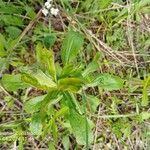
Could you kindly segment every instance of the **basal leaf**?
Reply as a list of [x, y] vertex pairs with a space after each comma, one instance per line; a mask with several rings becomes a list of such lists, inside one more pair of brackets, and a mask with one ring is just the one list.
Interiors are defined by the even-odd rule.
[[14, 26], [10, 26], [6, 28], [6, 32], [8, 33], [10, 38], [15, 39], [19, 36], [22, 31], [18, 28]]
[[67, 136], [67, 135], [63, 137], [62, 141], [64, 148], [64, 150], [69, 150], [70, 145], [69, 136]]
[[150, 86], [150, 77], [147, 77], [143, 82], [143, 87], [142, 94], [143, 92], [142, 96], [142, 100], [141, 105], [143, 106], [147, 106], [149, 102], [148, 100], [149, 100], [148, 96], [148, 92], [147, 89], [148, 91], [148, 86]]
[[40, 89], [47, 90], [51, 88], [56, 88], [56, 84], [57, 83], [53, 82], [54, 81], [50, 78], [51, 77], [45, 74], [40, 70], [35, 71], [29, 70], [27, 70], [29, 71], [25, 73], [24, 71], [22, 74], [22, 80], [27, 83], [35, 87]]
[[30, 125], [30, 130], [33, 135], [41, 135], [42, 133], [42, 122], [41, 117], [39, 113], [35, 113], [32, 118]]
[[25, 9], [27, 13], [26, 15], [30, 17], [32, 19], [34, 19], [36, 15], [35, 10], [34, 12], [34, 7], [33, 7], [26, 5]]
[[6, 74], [4, 76], [3, 74], [2, 82], [3, 86], [7, 89], [5, 90], [11, 91], [15, 91], [19, 89], [23, 89], [29, 87], [29, 85], [25, 83], [21, 80], [21, 75], [19, 74], [14, 75]]
[[61, 72], [61, 75], [58, 77], [63, 78], [70, 76], [68, 77], [79, 77], [80, 76], [81, 78], [81, 74], [83, 66], [81, 65], [79, 65], [75, 66], [71, 64], [68, 64], [64, 66]]
[[55, 116], [55, 118], [61, 117], [69, 113], [69, 108], [66, 106], [62, 107], [59, 111], [58, 110]]
[[7, 54], [6, 50], [5, 52], [5, 47], [6, 41], [3, 35], [0, 33], [0, 57], [6, 56]]
[[60, 90], [74, 92], [78, 92], [82, 86], [83, 85], [83, 81], [81, 79], [77, 78], [64, 78], [59, 80], [58, 81], [58, 87]]
[[[87, 143], [88, 140], [88, 144], [91, 144], [93, 140], [93, 136], [92, 132], [91, 127], [88, 121], [86, 121], [85, 117], [79, 114], [73, 110], [70, 110], [70, 114], [68, 118], [70, 122], [70, 124], [72, 128], [72, 130], [78, 144], [81, 145], [86, 145]], [[86, 128], [87, 126], [87, 130]]]
[[98, 86], [104, 89], [105, 90], [110, 91], [114, 90], [118, 90], [122, 88], [123, 88], [124, 81], [119, 77], [117, 76], [106, 73], [102, 74], [101, 74], [95, 77], [95, 78], [90, 85], [93, 86]]
[[20, 14], [24, 11], [21, 6], [17, 6], [12, 4], [13, 3], [9, 3], [9, 5], [6, 3], [0, 3], [1, 4], [0, 7], [1, 13], [12, 14]]
[[1, 21], [3, 21], [5, 25], [10, 25], [19, 26], [19, 27], [23, 26], [23, 20], [20, 18], [16, 16], [10, 15], [1, 15], [0, 20]]
[[150, 117], [150, 112], [146, 112], [144, 111], [140, 113], [141, 121], [148, 120]]
[[100, 103], [100, 99], [95, 96], [91, 95], [86, 95], [87, 101], [87, 108], [89, 108], [91, 112], [95, 113], [97, 110], [97, 108]]
[[79, 33], [71, 30], [71, 31], [68, 32], [67, 35], [64, 40], [62, 45], [61, 52], [61, 57], [64, 65], [72, 61], [76, 58], [77, 55], [80, 51], [84, 43], [84, 39], [82, 35]]
[[58, 137], [58, 132], [59, 134], [58, 129], [56, 122], [54, 121], [56, 120], [53, 120], [51, 128], [52, 132], [52, 135], [55, 142], [57, 143]]
[[36, 50], [37, 60], [43, 70], [44, 69], [45, 71], [49, 71], [47, 72], [52, 76], [55, 81], [56, 79], [56, 71], [54, 61], [55, 61], [54, 58], [54, 54], [52, 50], [47, 50], [45, 47], [44, 49], [41, 43], [38, 43], [36, 47]]
[[[7, 63], [5, 58], [0, 58], [0, 70], [3, 69], [9, 68], [7, 67], [9, 66], [8, 61]], [[0, 76], [1, 78], [1, 73]]]
[[65, 91], [63, 96], [66, 104], [70, 109], [76, 109], [79, 114], [83, 114], [82, 109], [81, 111], [81, 107], [79, 103], [73, 93], [66, 92]]
[[43, 101], [46, 96], [47, 95], [41, 95], [43, 96], [38, 96], [33, 98], [29, 100], [25, 103], [25, 109], [28, 113], [32, 113], [38, 111], [40, 109], [42, 101]]
[[147, 106], [148, 104], [148, 99], [149, 101], [148, 95], [147, 88], [143, 88], [142, 94], [143, 92], [142, 97], [142, 101], [141, 105], [143, 106]]

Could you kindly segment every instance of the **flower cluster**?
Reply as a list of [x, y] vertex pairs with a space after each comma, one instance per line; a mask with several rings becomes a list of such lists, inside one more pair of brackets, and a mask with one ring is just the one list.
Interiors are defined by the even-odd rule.
[[59, 9], [53, 7], [52, 2], [54, 0], [47, 0], [44, 5], [44, 9], [43, 7], [42, 12], [44, 15], [44, 16], [48, 16], [49, 12], [50, 13], [55, 16], [58, 15]]

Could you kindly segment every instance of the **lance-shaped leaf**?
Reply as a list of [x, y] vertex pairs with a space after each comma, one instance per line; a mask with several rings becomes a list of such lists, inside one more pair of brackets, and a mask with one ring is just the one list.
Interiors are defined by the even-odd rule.
[[82, 64], [75, 66], [72, 64], [68, 64], [64, 66], [59, 77], [60, 78], [64, 78], [69, 76], [70, 77], [78, 77], [81, 76], [79, 77], [83, 76], [81, 74], [83, 68]]
[[15, 91], [19, 89], [23, 89], [29, 87], [29, 85], [21, 81], [21, 75], [19, 74], [13, 75], [5, 74], [2, 79], [2, 82], [3, 86], [7, 89], [5, 90], [11, 91]]
[[39, 113], [37, 113], [33, 115], [30, 125], [30, 129], [33, 135], [41, 135], [42, 133], [42, 122], [41, 117]]
[[71, 109], [75, 109], [80, 113], [78, 114], [83, 114], [83, 112], [79, 103], [73, 93], [65, 92], [64, 91], [63, 95], [66, 105]]
[[79, 114], [74, 110], [72, 110], [74, 109], [70, 110], [70, 114], [68, 118], [72, 129], [72, 131], [76, 139], [78, 144], [82, 145], [91, 144], [93, 140], [92, 128], [89, 122], [86, 117]]
[[27, 83], [35, 87], [40, 89], [47, 90], [51, 88], [56, 88], [56, 84], [51, 78], [51, 77], [45, 74], [40, 70], [33, 71], [31, 70], [26, 71], [28, 72], [23, 72], [22, 75], [22, 80]]
[[56, 72], [55, 65], [54, 61], [55, 62], [54, 58], [54, 54], [52, 50], [47, 50], [45, 47], [44, 49], [41, 43], [38, 43], [36, 47], [36, 50], [37, 60], [39, 64], [44, 71], [48, 71], [48, 72], [52, 77], [55, 81], [56, 79]]
[[142, 100], [141, 105], [143, 106], [147, 106], [149, 102], [148, 93], [148, 88], [150, 85], [150, 77], [147, 77], [143, 82], [143, 87], [142, 94], [143, 92], [142, 96]]
[[41, 95], [43, 96], [38, 96], [33, 98], [29, 100], [25, 103], [25, 110], [29, 113], [31, 113], [39, 111], [42, 103], [44, 99], [46, 96], [47, 95]]
[[122, 88], [123, 88], [124, 81], [118, 76], [113, 75], [106, 73], [102, 74], [101, 74], [95, 77], [95, 79], [87, 86], [98, 86], [104, 89], [105, 90], [110, 91], [114, 90], [118, 90]]
[[58, 81], [58, 87], [60, 90], [74, 92], [78, 92], [82, 86], [83, 85], [83, 81], [81, 79], [77, 78], [64, 78], [59, 80]]
[[72, 61], [76, 58], [77, 55], [80, 51], [84, 43], [84, 39], [82, 35], [80, 33], [72, 31], [69, 31], [63, 42], [61, 50], [61, 57], [64, 65]]

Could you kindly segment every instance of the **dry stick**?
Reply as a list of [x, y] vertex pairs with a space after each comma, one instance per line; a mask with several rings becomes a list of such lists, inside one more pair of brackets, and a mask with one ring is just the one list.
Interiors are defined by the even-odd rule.
[[119, 146], [119, 143], [115, 135], [114, 134], [114, 139], [115, 139], [118, 150], [121, 150]]
[[134, 63], [135, 63], [136, 70], [139, 76], [139, 71], [136, 57], [135, 52], [135, 50], [133, 42], [133, 36], [130, 26], [131, 26], [131, 22], [130, 11], [131, 6], [129, 5], [130, 1], [131, 0], [127, 0], [128, 10], [127, 26], [128, 32], [128, 41], [131, 47], [134, 59]]
[[137, 150], [135, 149], [134, 148], [134, 147], [129, 137], [128, 136], [128, 140], [132, 150]]

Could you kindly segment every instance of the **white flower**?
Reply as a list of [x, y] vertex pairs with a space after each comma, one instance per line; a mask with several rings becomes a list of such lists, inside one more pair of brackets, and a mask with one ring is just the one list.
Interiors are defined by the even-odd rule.
[[49, 11], [45, 8], [44, 9], [43, 7], [42, 12], [46, 17], [48, 15]]
[[46, 2], [45, 5], [46, 8], [49, 9], [50, 9], [52, 5], [48, 2]]
[[58, 14], [59, 10], [57, 8], [55, 9], [56, 8], [51, 8], [51, 14], [55, 16]]

